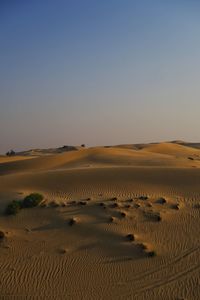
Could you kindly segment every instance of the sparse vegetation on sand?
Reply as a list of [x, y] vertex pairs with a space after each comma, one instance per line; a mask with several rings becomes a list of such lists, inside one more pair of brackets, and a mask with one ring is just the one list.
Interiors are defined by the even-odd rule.
[[155, 257], [156, 256], [156, 252], [154, 251], [146, 251], [147, 256], [150, 257]]
[[21, 210], [19, 209], [25, 208], [29, 208], [38, 206], [42, 201], [44, 197], [41, 194], [37, 193], [31, 193], [31, 194], [27, 196], [22, 200], [14, 200], [10, 203], [8, 205], [5, 212], [8, 215], [15, 215]]
[[148, 196], [141, 196], [140, 195], [139, 200], [147, 200], [148, 198]]
[[75, 224], [76, 222], [77, 221], [73, 218], [70, 219], [68, 224], [71, 226]]
[[37, 206], [41, 203], [44, 197], [42, 197], [44, 196], [38, 193], [31, 193], [31, 194], [25, 197], [22, 203], [22, 206], [25, 208], [29, 208]]
[[9, 156], [14, 156], [15, 155], [15, 151], [13, 150], [11, 150], [7, 152], [6, 155]]
[[132, 234], [128, 234], [126, 237], [126, 239], [130, 241], [134, 241], [135, 239], [134, 235]]
[[6, 211], [5, 211], [7, 215], [16, 215], [22, 207], [22, 201], [14, 200], [10, 203], [9, 203], [6, 209]]
[[167, 203], [166, 199], [162, 197], [161, 197], [154, 202], [158, 204], [163, 204]]
[[4, 239], [5, 237], [5, 233], [4, 232], [0, 230], [0, 241]]

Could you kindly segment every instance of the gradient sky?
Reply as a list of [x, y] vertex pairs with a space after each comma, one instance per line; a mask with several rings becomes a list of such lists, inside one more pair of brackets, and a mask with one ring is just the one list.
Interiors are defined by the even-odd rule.
[[0, 154], [12, 148], [16, 150], [67, 145], [100, 145], [157, 141], [179, 139], [200, 141], [200, 2], [195, 0], [58, 0], [0, 0]]

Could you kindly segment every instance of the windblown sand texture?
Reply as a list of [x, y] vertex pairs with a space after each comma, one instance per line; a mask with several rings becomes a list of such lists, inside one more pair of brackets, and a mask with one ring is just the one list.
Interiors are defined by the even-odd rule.
[[[10, 157], [0, 156], [0, 231], [6, 236], [0, 236], [0, 299], [146, 299], [195, 299], [200, 299], [200, 155], [199, 144], [190, 144], [178, 142], [137, 145], [126, 145], [86, 148], [78, 148], [72, 151], [40, 150], [22, 153], [18, 156]], [[45, 198], [40, 207], [22, 210], [15, 216], [6, 216], [4, 212], [7, 204], [14, 199], [20, 199], [32, 192], [40, 192]]]

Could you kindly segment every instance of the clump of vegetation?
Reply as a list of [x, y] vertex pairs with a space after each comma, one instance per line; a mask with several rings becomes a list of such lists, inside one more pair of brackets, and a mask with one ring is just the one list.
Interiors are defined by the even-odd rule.
[[0, 241], [4, 239], [6, 236], [4, 232], [2, 231], [0, 231]]
[[156, 252], [154, 251], [147, 251], [146, 253], [148, 257], [155, 257], [156, 256]]
[[128, 208], [132, 207], [128, 204], [124, 205], [124, 208]]
[[29, 208], [37, 206], [41, 203], [44, 197], [43, 196], [43, 195], [37, 193], [33, 193], [27, 196], [22, 200], [14, 200], [10, 203], [8, 205], [6, 209], [5, 213], [9, 215], [15, 215], [21, 210], [19, 209], [25, 208]]
[[77, 221], [73, 218], [70, 219], [68, 224], [71, 226], [75, 224], [76, 222]]
[[126, 217], [126, 213], [122, 212], [120, 214], [122, 218], [125, 218]]
[[126, 202], [133, 202], [133, 199], [131, 198], [129, 199], [127, 199]]
[[22, 203], [23, 207], [25, 208], [29, 208], [37, 206], [41, 203], [44, 197], [42, 197], [44, 196], [38, 193], [31, 193], [31, 194], [25, 197]]
[[147, 200], [148, 198], [148, 196], [141, 196], [140, 195], [139, 200]]
[[134, 235], [132, 234], [128, 234], [126, 237], [126, 239], [130, 241], [134, 241], [135, 239]]
[[15, 151], [13, 150], [11, 150], [7, 152], [6, 155], [9, 156], [14, 156], [15, 155]]
[[165, 198], [162, 197], [156, 200], [157, 205], [158, 204], [165, 204], [167, 202]]
[[9, 203], [6, 209], [6, 214], [11, 215], [16, 215], [22, 207], [22, 201], [14, 200], [10, 203]]

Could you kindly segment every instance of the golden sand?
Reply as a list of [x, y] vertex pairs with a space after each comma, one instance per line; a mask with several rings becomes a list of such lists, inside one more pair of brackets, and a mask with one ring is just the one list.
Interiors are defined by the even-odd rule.
[[[97, 147], [49, 155], [31, 156], [0, 157], [0, 229], [6, 236], [0, 240], [0, 299], [171, 299], [200, 299], [200, 154], [200, 149], [174, 143], [145, 144], [139, 147], [134, 145], [123, 145], [112, 147]], [[12, 199], [20, 199], [32, 192], [38, 192], [44, 195], [45, 199], [40, 207], [22, 210], [15, 216], [5, 216], [4, 211], [6, 206]]]

